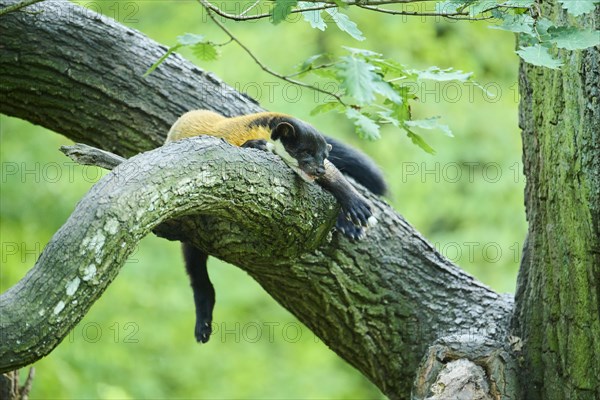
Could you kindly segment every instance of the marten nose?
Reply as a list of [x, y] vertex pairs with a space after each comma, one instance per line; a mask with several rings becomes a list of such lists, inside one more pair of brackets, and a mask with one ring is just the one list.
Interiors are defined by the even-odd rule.
[[316, 171], [316, 175], [319, 176], [323, 176], [325, 174], [325, 170], [324, 166], [320, 166], [318, 167], [317, 167]]

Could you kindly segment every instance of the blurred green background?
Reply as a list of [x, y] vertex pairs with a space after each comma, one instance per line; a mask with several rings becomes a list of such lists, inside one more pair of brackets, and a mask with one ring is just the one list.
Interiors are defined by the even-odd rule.
[[[325, 51], [341, 53], [341, 45], [372, 49], [411, 67], [424, 68], [434, 65], [475, 72], [476, 80], [497, 96], [492, 99], [469, 84], [441, 83], [418, 86], [419, 103], [412, 107], [415, 119], [439, 114], [455, 133], [455, 139], [433, 132], [423, 136], [438, 152], [432, 157], [414, 146], [403, 133], [387, 127], [380, 142], [364, 142], [355, 138], [352, 125], [336, 114], [313, 117], [309, 114], [319, 98], [311, 91], [300, 91], [262, 72], [238, 47], [226, 45], [218, 62], [200, 63], [189, 53], [183, 55], [253, 97], [269, 110], [287, 112], [310, 122], [324, 132], [358, 146], [373, 157], [384, 171], [392, 190], [388, 201], [447, 257], [497, 291], [512, 293], [526, 227], [523, 203], [524, 178], [521, 173], [520, 141], [517, 120], [517, 57], [513, 54], [514, 38], [509, 34], [487, 29], [489, 23], [396, 17], [356, 11], [349, 13], [368, 39], [359, 43], [331, 25], [325, 33], [312, 29], [301, 19], [275, 26], [266, 21], [228, 25], [263, 61], [284, 74], [311, 55]], [[126, 263], [120, 275], [82, 321], [51, 355], [36, 363], [37, 372], [31, 399], [136, 398], [276, 398], [363, 399], [384, 397], [372, 384], [341, 360], [242, 271], [211, 258], [209, 267], [217, 292], [215, 319], [218, 329], [208, 345], [197, 345], [193, 338], [193, 301], [177, 244], [148, 236]], [[103, 171], [74, 165], [57, 148], [71, 141], [40, 127], [2, 115], [0, 134], [2, 175], [0, 203], [1, 285], [2, 292], [18, 281], [35, 262], [40, 251]], [[227, 38], [208, 22], [195, 1], [100, 2], [84, 4], [136, 29], [165, 45], [174, 45], [176, 36], [187, 32], [203, 34], [218, 43]], [[222, 2], [233, 13], [238, 2]]]

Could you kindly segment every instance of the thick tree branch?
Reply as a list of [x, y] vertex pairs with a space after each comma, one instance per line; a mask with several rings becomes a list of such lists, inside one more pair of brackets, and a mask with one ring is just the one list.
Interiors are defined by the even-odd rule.
[[[12, 369], [41, 358], [55, 347], [111, 282], [136, 242], [152, 230], [171, 239], [188, 239], [213, 255], [244, 268], [276, 299], [323, 339], [333, 350], [365, 374], [391, 398], [408, 397], [417, 366], [431, 344], [442, 337], [467, 334], [478, 340], [504, 341], [512, 301], [489, 290], [438, 254], [411, 226], [384, 203], [370, 196], [380, 223], [368, 233], [367, 239], [353, 244], [339, 234], [327, 235], [337, 212], [333, 198], [315, 185], [301, 182], [276, 157], [251, 150], [237, 149], [216, 140], [197, 138], [176, 143], [129, 159], [100, 181], [80, 203], [75, 212], [47, 246], [35, 267], [24, 279], [0, 297], [0, 327], [4, 336], [0, 344], [0, 370]], [[4, 49], [0, 52], [1, 96], [0, 111], [41, 124], [67, 136], [127, 156], [161, 145], [171, 123], [184, 111], [195, 108], [214, 109], [228, 115], [259, 111], [259, 107], [209, 74], [176, 57], [171, 57], [146, 80], [141, 74], [166, 50], [142, 35], [70, 3], [54, 2], [31, 6], [42, 13], [12, 13], [0, 18]]]

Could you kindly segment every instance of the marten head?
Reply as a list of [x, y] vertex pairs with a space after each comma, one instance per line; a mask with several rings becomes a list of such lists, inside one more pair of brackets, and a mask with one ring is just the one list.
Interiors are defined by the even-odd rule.
[[272, 122], [271, 141], [273, 145], [273, 152], [277, 154], [306, 181], [313, 181], [325, 174], [324, 161], [328, 156], [332, 146], [326, 142], [322, 134], [310, 125], [304, 122], [294, 118], [286, 118], [278, 120]]

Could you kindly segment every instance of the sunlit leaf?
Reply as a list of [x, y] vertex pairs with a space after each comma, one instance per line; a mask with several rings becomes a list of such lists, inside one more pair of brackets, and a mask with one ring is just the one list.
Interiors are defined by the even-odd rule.
[[199, 43], [191, 47], [193, 54], [200, 59], [204, 61], [213, 61], [217, 59], [219, 55], [217, 48], [211, 43]]
[[421, 80], [448, 81], [456, 80], [464, 82], [468, 80], [472, 76], [472, 72], [464, 72], [460, 70], [455, 70], [452, 68], [442, 69], [436, 66], [433, 66], [423, 71], [418, 70], [414, 70], [408, 71], [417, 75], [417, 78]]
[[448, 0], [443, 2], [439, 2], [435, 4], [435, 12], [439, 14], [451, 14], [456, 13], [467, 4], [465, 1], [455, 0]]
[[341, 13], [338, 8], [331, 8], [325, 10], [331, 17], [334, 22], [335, 22], [339, 29], [347, 33], [355, 39], [361, 41], [366, 39], [358, 28], [356, 24], [345, 14]]
[[[313, 10], [309, 11], [302, 11], [303, 18], [310, 23], [311, 27], [323, 31], [326, 29], [327, 25], [322, 16], [322, 10]], [[324, 3], [299, 2], [298, 5], [300, 9], [312, 8], [319, 7], [324, 5]]]
[[503, 14], [502, 21], [502, 25], [492, 25], [488, 27], [491, 29], [496, 29], [509, 31], [517, 33], [523, 33], [531, 35], [534, 35], [533, 24], [534, 26], [534, 19], [530, 15], [526, 14], [517, 14], [513, 15], [509, 14]]
[[533, 0], [510, 0], [500, 3], [505, 6], [514, 7], [529, 8], [536, 2]]
[[311, 110], [310, 115], [312, 116], [327, 112], [334, 110], [340, 111], [344, 110], [344, 106], [340, 103], [336, 101], [337, 102], [329, 102], [321, 104], [315, 107]]
[[371, 140], [375, 140], [380, 138], [380, 129], [378, 124], [370, 118], [366, 116], [358, 111], [352, 108], [347, 108], [346, 113], [347, 117], [354, 121], [355, 126], [359, 137], [364, 138]]
[[196, 44], [205, 42], [205, 37], [204, 35], [189, 33], [185, 33], [185, 34], [178, 36], [177, 35], [177, 40], [181, 45], [186, 46], [194, 45]]
[[285, 20], [286, 17], [290, 14], [293, 7], [297, 5], [298, 0], [275, 0], [275, 5], [273, 11], [273, 24], [277, 24]]
[[375, 94], [378, 93], [395, 102], [401, 102], [401, 98], [388, 83], [383, 81], [382, 77], [376, 72], [376, 67], [370, 64], [366, 61], [360, 58], [349, 56], [343, 56], [338, 67], [338, 73], [341, 84], [347, 95], [355, 99], [359, 104], [366, 105], [375, 101]]
[[489, 10], [497, 7], [497, 3], [495, 2], [491, 2], [488, 0], [481, 0], [471, 5], [470, 9], [470, 15], [472, 16], [476, 16], [480, 14]]
[[547, 48], [542, 46], [538, 44], [538, 45], [526, 47], [523, 47], [519, 50], [515, 52], [526, 62], [533, 65], [547, 67], [547, 68], [556, 69], [560, 68], [564, 64], [559, 60], [555, 59], [549, 52]]
[[595, 4], [600, 2], [596, 0], [558, 0], [562, 5], [562, 7], [568, 11], [568, 13], [574, 16], [579, 16], [591, 12], [596, 8]]
[[409, 129], [405, 127], [406, 133], [407, 131], [407, 136], [410, 138], [412, 142], [426, 152], [430, 154], [435, 154], [435, 150], [425, 142], [423, 138], [419, 135], [413, 132]]
[[405, 125], [412, 127], [415, 127], [423, 129], [430, 130], [438, 129], [448, 136], [453, 137], [453, 135], [450, 129], [447, 125], [441, 124], [439, 122], [440, 117], [434, 117], [420, 120], [415, 120], [405, 121]]
[[600, 31], [584, 30], [580, 30], [574, 27], [551, 27], [547, 33], [551, 36], [550, 41], [556, 44], [557, 47], [569, 50], [577, 50], [600, 45]]

